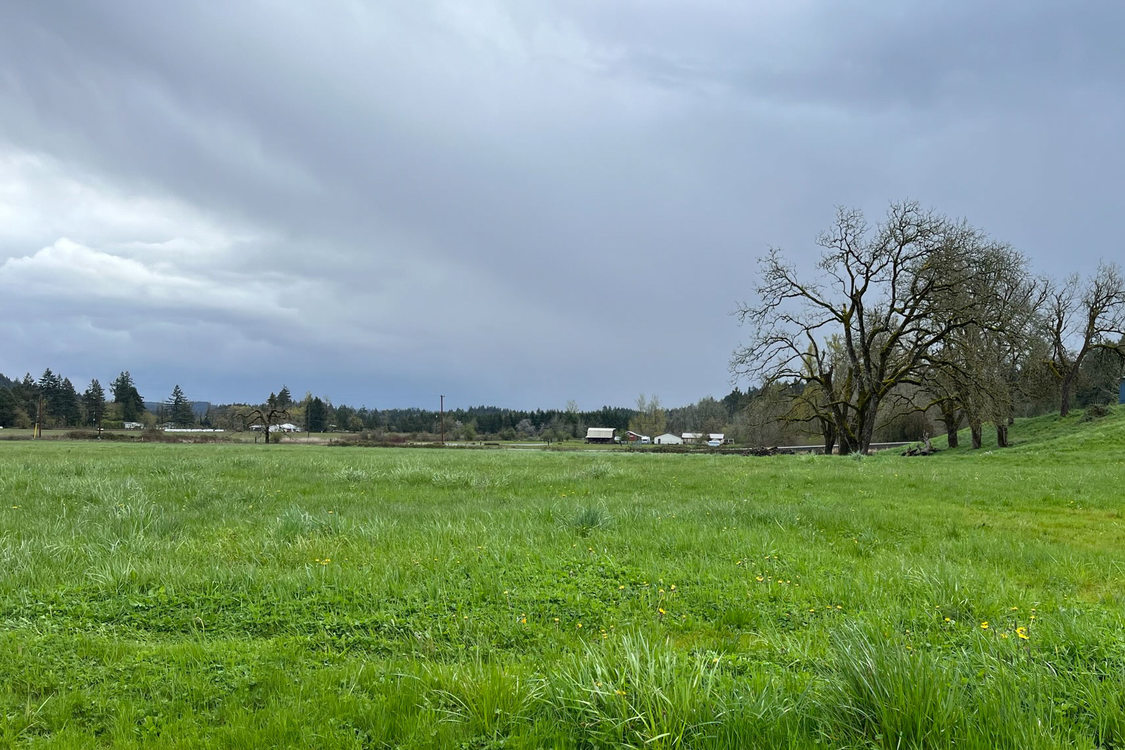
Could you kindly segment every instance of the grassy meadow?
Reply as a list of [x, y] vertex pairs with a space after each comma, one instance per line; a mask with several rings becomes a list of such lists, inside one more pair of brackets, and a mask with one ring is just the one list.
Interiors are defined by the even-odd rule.
[[199, 445], [0, 441], [0, 747], [591, 748], [595, 747], [834, 748], [1125, 748], [1125, 411], [1097, 420], [1043, 418], [1015, 425], [1013, 448], [919, 457], [661, 455], [657, 453], [382, 449], [287, 445]]

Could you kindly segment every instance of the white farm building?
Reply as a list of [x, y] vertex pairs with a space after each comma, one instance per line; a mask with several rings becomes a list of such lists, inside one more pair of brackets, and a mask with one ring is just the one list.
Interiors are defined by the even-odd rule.
[[615, 432], [614, 428], [589, 427], [585, 439], [587, 443], [611, 443], [615, 441]]

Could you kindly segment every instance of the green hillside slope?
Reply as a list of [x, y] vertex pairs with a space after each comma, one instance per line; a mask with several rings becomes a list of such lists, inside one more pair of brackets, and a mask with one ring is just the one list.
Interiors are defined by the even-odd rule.
[[[1109, 452], [1125, 456], [1125, 406], [1110, 406], [1104, 415], [1098, 416], [1096, 409], [1073, 411], [1064, 419], [1055, 414], [1017, 420], [1009, 430], [1010, 447], [1002, 450], [1023, 453], [1065, 454], [1078, 452], [1087, 453]], [[977, 453], [970, 448], [970, 435], [967, 428], [959, 433], [960, 447], [947, 451], [945, 437], [933, 440], [935, 447], [952, 454], [970, 454]], [[985, 427], [982, 450], [996, 450], [995, 432]]]

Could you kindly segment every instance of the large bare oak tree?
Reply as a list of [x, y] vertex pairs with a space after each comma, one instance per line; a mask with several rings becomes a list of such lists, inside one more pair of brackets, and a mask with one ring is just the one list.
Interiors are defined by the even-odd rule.
[[956, 332], [980, 322], [979, 299], [962, 293], [981, 271], [977, 262], [983, 249], [993, 245], [982, 233], [963, 222], [954, 221], [908, 201], [892, 204], [884, 221], [871, 229], [860, 210], [838, 209], [834, 225], [816, 240], [822, 250], [816, 279], [804, 280], [777, 248], [760, 260], [761, 272], [756, 301], [740, 305], [735, 312], [741, 324], [752, 330], [748, 343], [735, 351], [731, 363], [732, 373], [770, 383], [796, 380], [817, 394], [805, 404], [814, 404], [824, 428], [826, 450], [837, 440], [840, 453], [865, 452], [870, 446], [880, 405], [897, 389], [908, 384], [921, 385], [940, 344]]

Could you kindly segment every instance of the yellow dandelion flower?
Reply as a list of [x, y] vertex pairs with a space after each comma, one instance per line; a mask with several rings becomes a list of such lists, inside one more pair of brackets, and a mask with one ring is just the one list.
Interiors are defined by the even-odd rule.
[[1016, 628], [1016, 633], [1019, 638], [1023, 640], [1029, 640], [1029, 635], [1026, 627], [1021, 626]]
[[990, 625], [988, 621], [983, 621], [980, 626], [981, 628], [986, 630], [989, 629]]
[[658, 611], [660, 615], [662, 615], [666, 614], [665, 610], [662, 608], [658, 608]]

